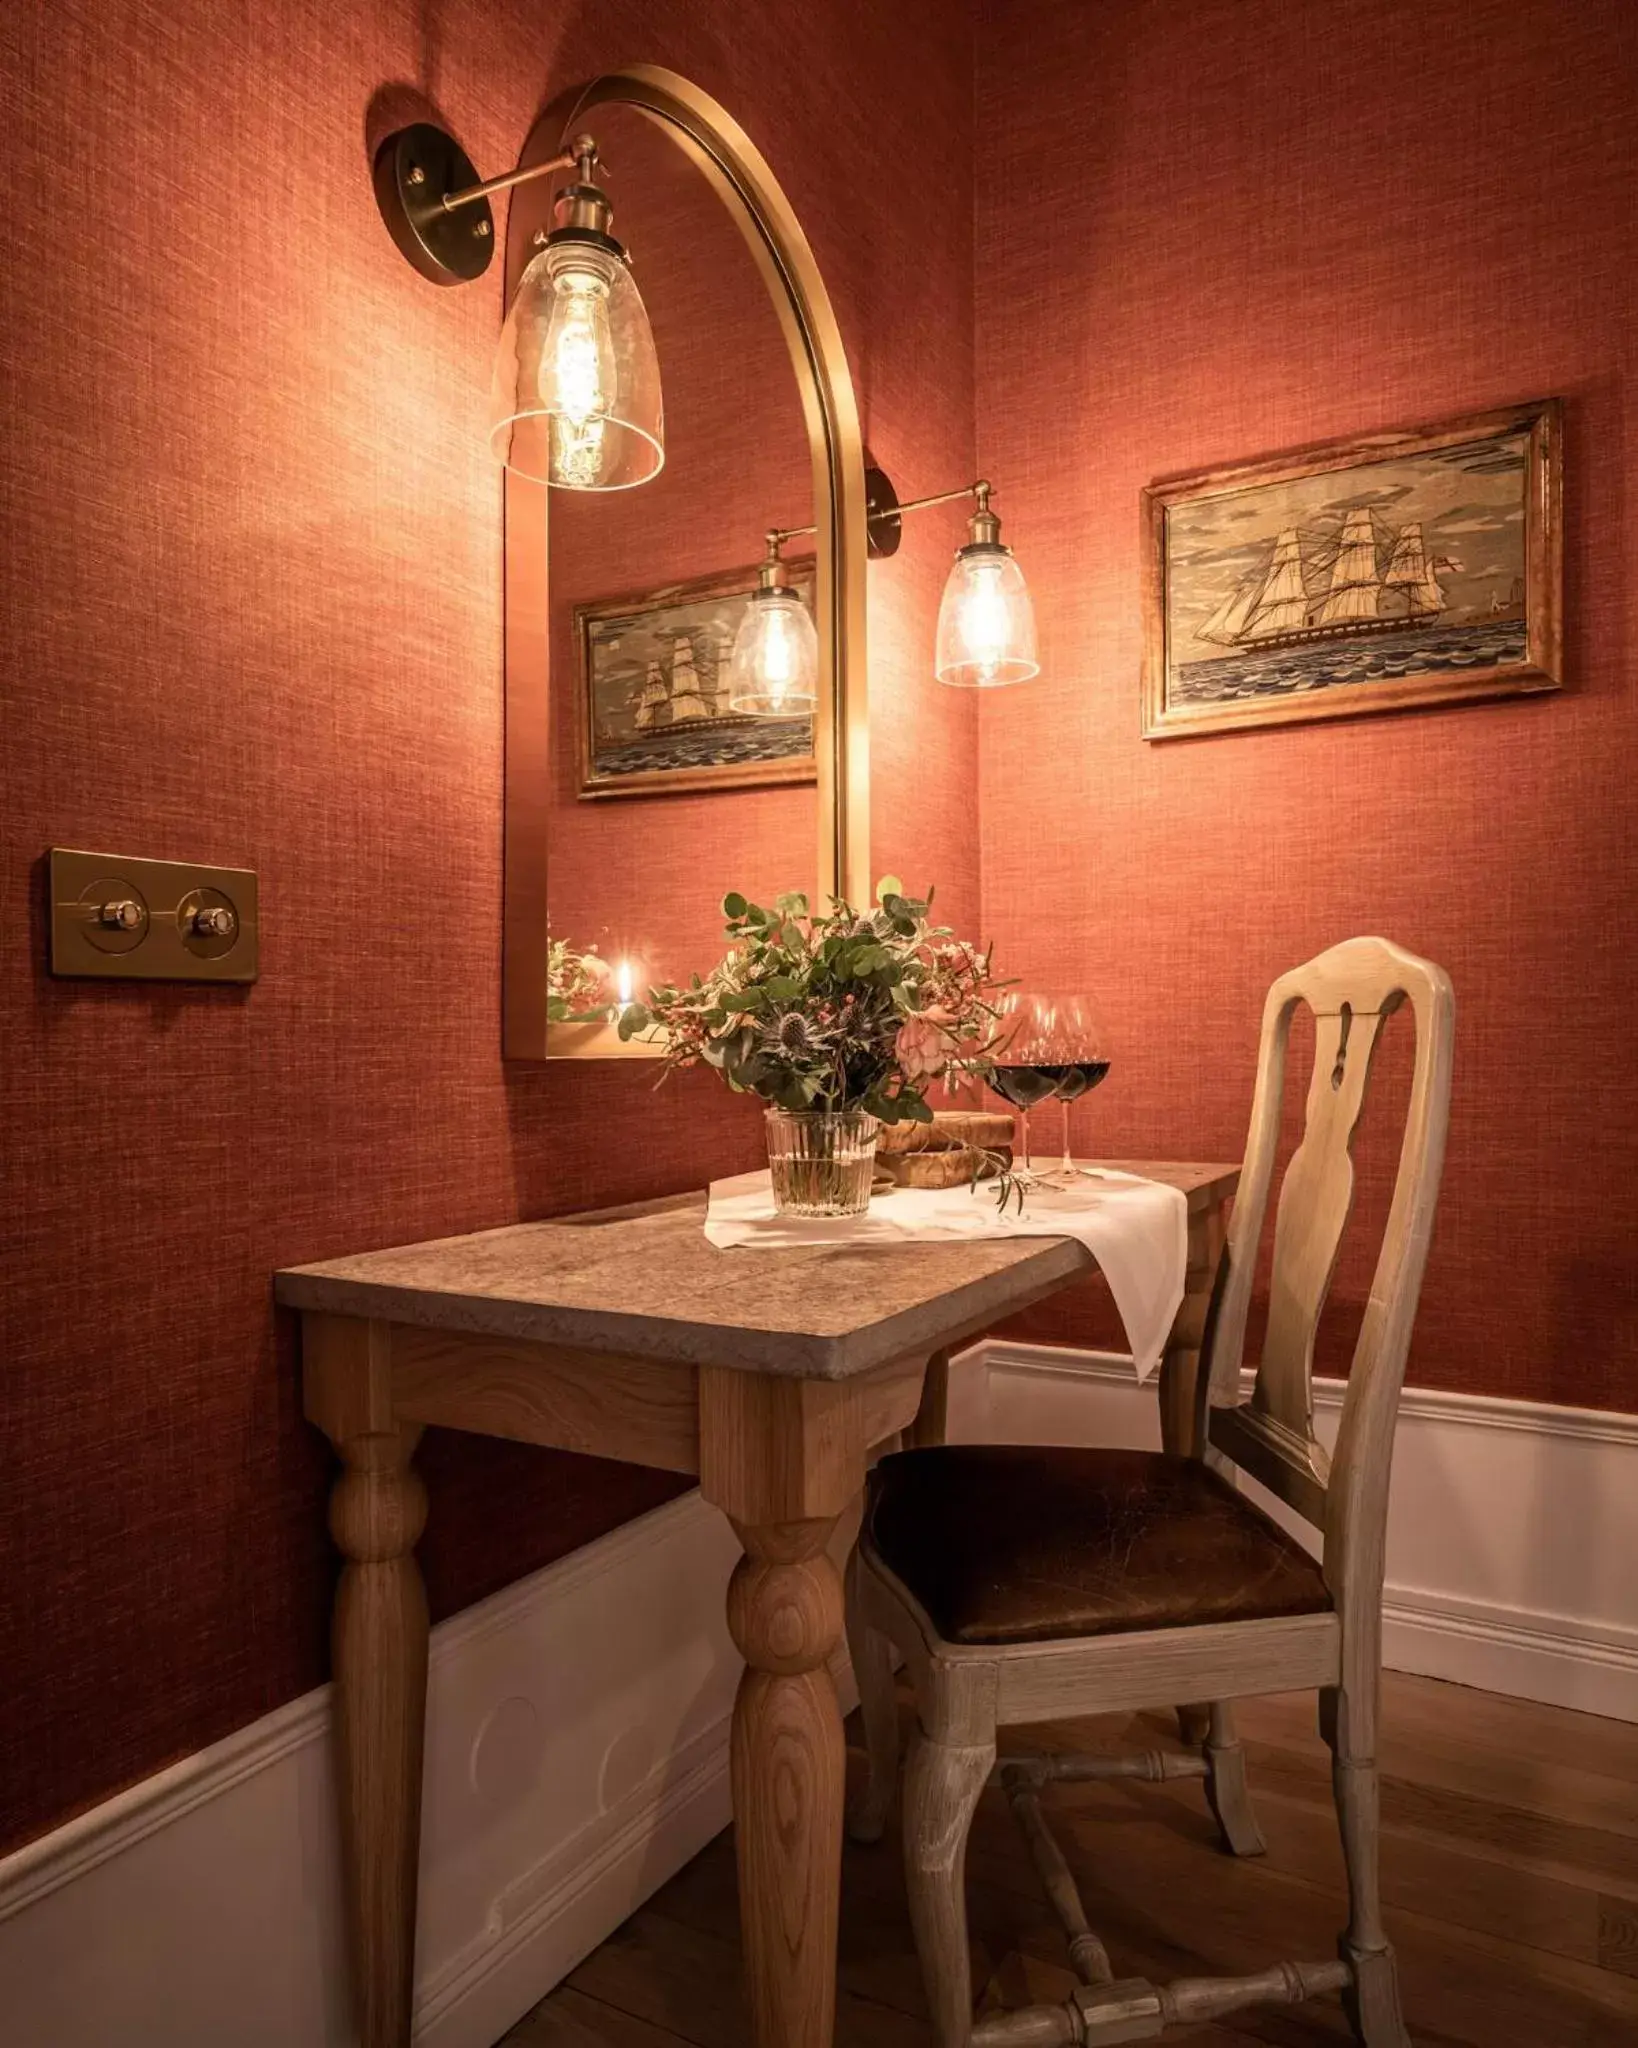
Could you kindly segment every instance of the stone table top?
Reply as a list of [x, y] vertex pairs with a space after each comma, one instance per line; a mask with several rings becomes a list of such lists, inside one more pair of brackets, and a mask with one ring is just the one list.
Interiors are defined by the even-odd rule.
[[[722, 1251], [704, 1237], [706, 1194], [702, 1191], [661, 1202], [513, 1226], [287, 1269], [276, 1275], [276, 1299], [293, 1308], [806, 1378], [836, 1381], [975, 1333], [1094, 1267], [1084, 1246], [1065, 1238], [1019, 1237], [980, 1242]], [[1232, 1192], [1235, 1167], [1138, 1163], [1127, 1169], [1183, 1187], [1193, 1206]]]

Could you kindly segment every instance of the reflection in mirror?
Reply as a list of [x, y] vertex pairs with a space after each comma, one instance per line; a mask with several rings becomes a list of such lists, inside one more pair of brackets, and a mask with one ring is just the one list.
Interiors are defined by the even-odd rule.
[[[594, 118], [604, 183], [649, 316], [664, 390], [665, 467], [637, 490], [549, 492], [547, 581], [550, 646], [550, 790], [546, 809], [548, 905], [557, 1018], [708, 968], [722, 952], [721, 898], [732, 888], [767, 901], [783, 890], [816, 891], [817, 825], [812, 713], [734, 709], [730, 673], [735, 638], [757, 591], [765, 530], [813, 521], [811, 453], [803, 409], [781, 324], [741, 231], [711, 186], [662, 129], [628, 107], [603, 106]], [[783, 579], [810, 609], [814, 590], [810, 540], [786, 543]], [[545, 222], [550, 192], [535, 201]]]

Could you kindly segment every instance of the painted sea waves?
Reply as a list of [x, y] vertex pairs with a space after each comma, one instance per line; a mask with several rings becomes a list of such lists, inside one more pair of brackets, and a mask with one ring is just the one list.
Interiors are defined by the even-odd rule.
[[595, 775], [600, 779], [664, 770], [718, 766], [748, 762], [779, 762], [808, 755], [812, 749], [812, 718], [807, 716], [795, 718], [747, 717], [742, 720], [698, 721], [705, 729], [693, 734], [686, 722], [658, 729], [653, 736], [599, 745]]
[[1366, 684], [1431, 672], [1459, 672], [1524, 661], [1528, 638], [1523, 620], [1444, 625], [1419, 625], [1398, 633], [1380, 633], [1368, 639], [1338, 640], [1271, 651], [1248, 650], [1244, 653], [1180, 664], [1172, 673], [1169, 695], [1174, 703], [1212, 704], [1271, 698], [1340, 686]]

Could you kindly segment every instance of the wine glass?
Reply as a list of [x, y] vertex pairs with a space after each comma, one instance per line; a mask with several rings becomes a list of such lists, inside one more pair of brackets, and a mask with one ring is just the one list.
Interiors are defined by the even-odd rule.
[[[1018, 1111], [1023, 1173], [1039, 1186], [1070, 1186], [1080, 1176], [1071, 1156], [1069, 1105], [1105, 1079], [1110, 1065], [1107, 1032], [1091, 998], [1083, 994], [1061, 994], [1008, 990], [1000, 1000], [995, 1058], [989, 1084]], [[1029, 1110], [1050, 1099], [1057, 1099], [1061, 1111], [1062, 1160], [1052, 1171], [1036, 1173], [1032, 1165]]]

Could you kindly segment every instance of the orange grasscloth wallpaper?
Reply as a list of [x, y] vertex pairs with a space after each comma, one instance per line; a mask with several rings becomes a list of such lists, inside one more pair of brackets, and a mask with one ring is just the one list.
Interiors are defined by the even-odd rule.
[[[611, 63], [668, 63], [720, 97], [764, 149], [806, 226], [835, 299], [872, 444], [908, 493], [971, 475], [971, 24], [963, 9], [844, 0], [804, 14], [743, 4], [306, 1], [245, 10], [191, 0], [20, 0], [0, 14], [0, 103], [17, 206], [0, 340], [8, 419], [0, 555], [6, 635], [0, 945], [4, 1474], [0, 1489], [0, 1849], [322, 1681], [332, 1566], [323, 1527], [326, 1452], [301, 1420], [292, 1330], [270, 1306], [277, 1265], [681, 1188], [757, 1157], [757, 1119], [708, 1076], [659, 1093], [632, 1067], [505, 1071], [498, 1055], [502, 721], [501, 485], [485, 448], [489, 367], [501, 316], [499, 270], [461, 291], [429, 286], [400, 259], [375, 213], [368, 165], [378, 134], [434, 103], [486, 173], [510, 166], [541, 105]], [[249, 992], [56, 984], [45, 976], [40, 857], [52, 842], [255, 866], [262, 880], [263, 979]], [[430, 1432], [422, 1459], [433, 1501], [424, 1557], [435, 1613], [446, 1614], [666, 1497], [667, 1477]], [[914, 757], [947, 789], [972, 788], [975, 717], [926, 673], [946, 538], [922, 533], [872, 584], [882, 858], [938, 880], [965, 920], [977, 913], [977, 838], [955, 804], [915, 822], [892, 814]]]
[[[930, 682], [926, 661], [952, 526], [912, 521], [902, 555], [870, 572], [877, 865], [927, 880], [1026, 977], [1090, 981], [1117, 1030], [1115, 1072], [1078, 1114], [1085, 1147], [1232, 1157], [1242, 1144], [1261, 994], [1276, 971], [1346, 933], [1375, 927], [1450, 967], [1461, 1004], [1451, 1163], [1411, 1373], [1451, 1388], [1632, 1408], [1637, 1347], [1629, 884], [1634, 730], [1633, 367], [1638, 200], [1628, 166], [1638, 15], [1624, 0], [1384, 0], [1368, 12], [1261, 0], [1071, 0], [667, 6], [661, 0], [296, 3], [241, 15], [197, 0], [19, 0], [0, 16], [0, 89], [9, 149], [6, 498], [0, 512], [7, 640], [0, 938], [4, 1480], [0, 1484], [0, 1847], [278, 1705], [325, 1675], [324, 1449], [300, 1421], [293, 1345], [268, 1300], [276, 1265], [674, 1188], [755, 1158], [755, 1118], [706, 1079], [654, 1096], [628, 1071], [505, 1071], [497, 1055], [501, 745], [500, 488], [481, 445], [498, 284], [438, 293], [403, 266], [375, 218], [366, 165], [380, 128], [434, 102], [485, 170], [510, 162], [538, 107], [575, 78], [633, 58], [675, 65], [734, 109], [784, 179], [832, 286], [873, 447], [907, 495], [974, 475], [975, 442], [1037, 596], [1046, 672], [1027, 695], [973, 707]], [[1138, 739], [1138, 491], [1152, 476], [1551, 392], [1567, 399], [1567, 691], [1555, 698], [1154, 747]], [[38, 857], [54, 841], [253, 864], [263, 877], [264, 979], [250, 994], [59, 987], [44, 977]], [[426, 1568], [444, 1614], [661, 1498], [663, 1478], [429, 1432]], [[1090, 1296], [1026, 1326], [1079, 1342], [1107, 1333]], [[1379, 1211], [1389, 1161], [1365, 1142], [1362, 1209]], [[1341, 1272], [1340, 1339], [1367, 1280]]]

